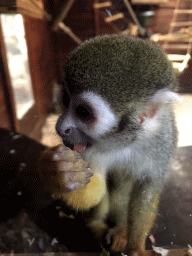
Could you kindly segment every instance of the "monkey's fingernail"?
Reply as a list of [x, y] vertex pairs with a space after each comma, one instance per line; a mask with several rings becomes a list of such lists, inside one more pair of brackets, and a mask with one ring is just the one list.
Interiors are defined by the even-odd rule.
[[72, 191], [78, 188], [79, 187], [79, 183], [78, 182], [74, 182], [68, 185], [67, 186], [68, 189]]
[[53, 153], [52, 159], [55, 160], [59, 160], [60, 158], [60, 154], [59, 153], [55, 153], [54, 155]]

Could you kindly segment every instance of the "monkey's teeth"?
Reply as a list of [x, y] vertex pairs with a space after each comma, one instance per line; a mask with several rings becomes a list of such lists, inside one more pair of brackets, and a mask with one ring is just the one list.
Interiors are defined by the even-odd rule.
[[78, 144], [74, 145], [74, 146], [73, 150], [77, 152], [81, 152], [85, 150], [86, 148], [86, 146], [85, 145], [81, 145]]

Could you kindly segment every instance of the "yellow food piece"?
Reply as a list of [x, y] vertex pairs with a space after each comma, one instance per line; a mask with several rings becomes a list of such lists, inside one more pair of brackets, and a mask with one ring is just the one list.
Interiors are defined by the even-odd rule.
[[101, 175], [97, 173], [90, 178], [90, 182], [84, 187], [72, 192], [67, 192], [60, 194], [60, 197], [70, 206], [76, 209], [77, 210], [87, 210], [97, 205], [101, 200], [106, 192], [106, 185], [105, 178]]

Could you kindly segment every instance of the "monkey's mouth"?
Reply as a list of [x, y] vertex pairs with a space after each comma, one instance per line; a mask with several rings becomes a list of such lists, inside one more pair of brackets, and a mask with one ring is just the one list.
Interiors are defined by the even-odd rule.
[[83, 144], [77, 143], [73, 144], [69, 142], [68, 142], [65, 140], [63, 140], [64, 145], [72, 150], [77, 152], [81, 152], [85, 150], [87, 148], [91, 147], [92, 145], [92, 143], [88, 143], [90, 142]]
[[81, 152], [85, 150], [86, 149], [86, 145], [75, 144], [73, 148], [73, 150], [77, 152]]
[[70, 148], [70, 149], [75, 151], [77, 152], [81, 152], [90, 147], [95, 143], [95, 140], [88, 135], [81, 131], [82, 130], [71, 128], [71, 132], [68, 136], [68, 134], [64, 134], [64, 135], [60, 133], [59, 135], [60, 135], [62, 139], [65, 146]]

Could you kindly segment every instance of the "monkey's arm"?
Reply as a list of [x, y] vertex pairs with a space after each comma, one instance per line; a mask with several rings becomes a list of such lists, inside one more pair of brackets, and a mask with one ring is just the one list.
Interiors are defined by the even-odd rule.
[[159, 199], [162, 187], [162, 185], [158, 182], [151, 181], [147, 181], [143, 183], [137, 182], [135, 183], [132, 191], [129, 205], [128, 222], [128, 235], [127, 252], [131, 254], [128, 255], [134, 255], [135, 252], [137, 252], [138, 256], [145, 255], [145, 244], [146, 238], [152, 227], [154, 221], [156, 217]]

